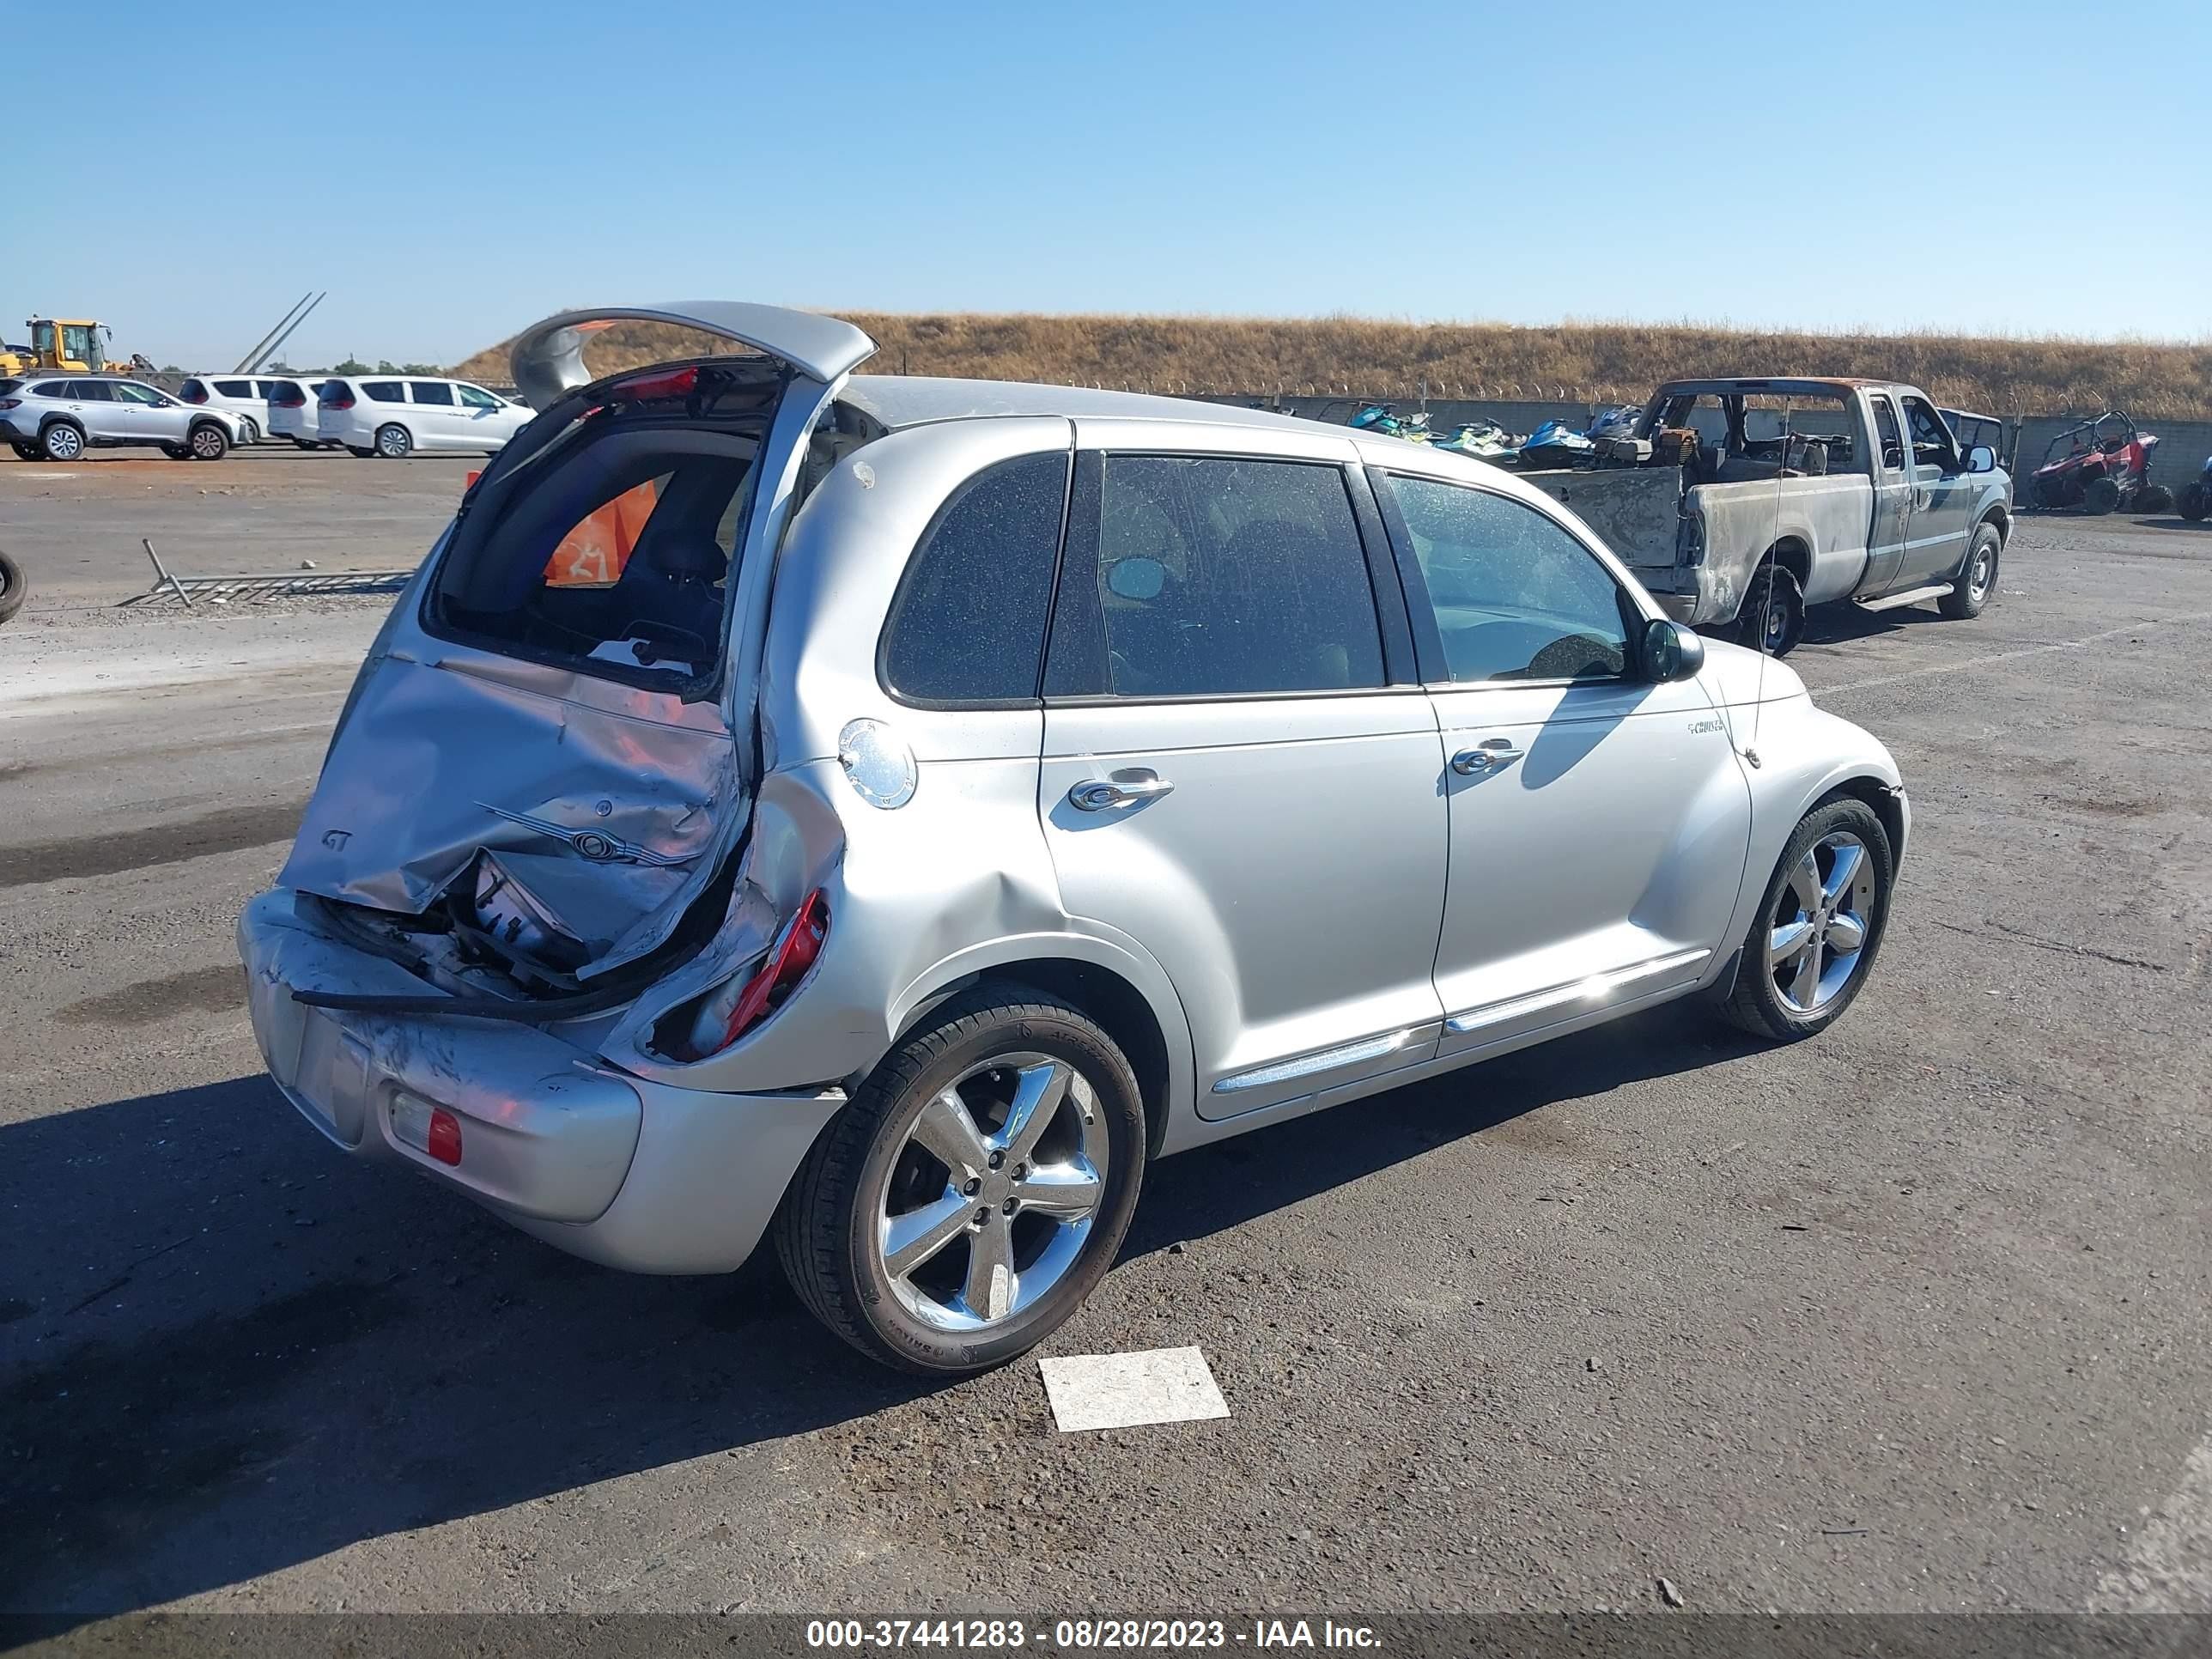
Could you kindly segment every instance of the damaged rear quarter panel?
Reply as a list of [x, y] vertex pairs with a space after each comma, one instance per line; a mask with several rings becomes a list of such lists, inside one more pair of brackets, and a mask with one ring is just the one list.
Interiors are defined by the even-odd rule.
[[1724, 622], [1734, 617], [1766, 551], [1782, 543], [1796, 542], [1810, 550], [1809, 578], [1804, 587], [1808, 605], [1849, 597], [1866, 573], [1874, 500], [1871, 483], [1856, 474], [1699, 485], [1691, 490], [1688, 501], [1703, 523], [1703, 553], [1696, 623]]

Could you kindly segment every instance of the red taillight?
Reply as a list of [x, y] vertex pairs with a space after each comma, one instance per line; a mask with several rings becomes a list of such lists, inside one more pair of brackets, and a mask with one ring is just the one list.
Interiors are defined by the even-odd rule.
[[425, 1150], [431, 1158], [450, 1166], [459, 1166], [462, 1158], [461, 1127], [457, 1116], [442, 1107], [431, 1113]]
[[181, 395], [184, 400], [193, 404], [204, 404], [209, 400], [206, 389], [197, 383], [191, 383], [182, 389]]
[[694, 366], [656, 374], [650, 374], [622, 382], [615, 389], [623, 398], [637, 400], [690, 397], [696, 390], [698, 369]]
[[14, 398], [0, 398], [0, 410], [6, 410], [12, 409], [21, 406], [21, 399]]
[[763, 1021], [796, 989], [818, 957], [829, 927], [829, 912], [822, 891], [817, 889], [806, 896], [752, 979], [741, 990], [725, 1022], [720, 1040], [705, 1052], [720, 1052]]
[[355, 399], [349, 391], [342, 390], [323, 394], [319, 401], [324, 406], [341, 410], [351, 409], [355, 404]]

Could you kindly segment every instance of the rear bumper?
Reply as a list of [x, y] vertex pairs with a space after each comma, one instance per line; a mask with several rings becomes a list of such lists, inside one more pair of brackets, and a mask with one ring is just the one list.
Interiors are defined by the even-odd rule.
[[[546, 1030], [471, 1019], [368, 1015], [307, 1007], [292, 998], [294, 988], [420, 995], [424, 985], [404, 969], [320, 931], [289, 891], [276, 890], [254, 899], [241, 915], [238, 932], [256, 1037], [276, 1087], [324, 1136], [349, 1154], [405, 1165], [491, 1209], [526, 1231], [578, 1255], [634, 1272], [686, 1273], [732, 1271], [750, 1255], [799, 1163], [844, 1097], [838, 1091], [735, 1096], [684, 1089], [635, 1079]], [[448, 1166], [402, 1137], [398, 1124], [416, 1103], [449, 1110], [460, 1122], [461, 1161]]]

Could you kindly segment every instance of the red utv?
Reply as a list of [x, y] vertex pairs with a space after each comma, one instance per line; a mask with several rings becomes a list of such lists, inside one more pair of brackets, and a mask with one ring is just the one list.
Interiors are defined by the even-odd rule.
[[2149, 484], [2147, 476], [2151, 455], [2160, 441], [2155, 435], [2140, 432], [2125, 411], [2112, 410], [2069, 428], [2052, 439], [2033, 479], [2032, 502], [2041, 508], [2080, 507], [2097, 516], [2124, 508], [2146, 512], [2166, 511], [2173, 505], [2171, 492], [2162, 485]]

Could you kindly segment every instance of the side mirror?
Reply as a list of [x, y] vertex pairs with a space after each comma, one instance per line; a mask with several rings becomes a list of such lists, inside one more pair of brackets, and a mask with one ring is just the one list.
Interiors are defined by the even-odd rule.
[[1996, 471], [1996, 460], [1994, 450], [1987, 445], [1977, 445], [1969, 451], [1966, 459], [1966, 471], [1970, 473], [1985, 473]]
[[1705, 653], [1703, 639], [1691, 628], [1667, 618], [1654, 618], [1646, 623], [1642, 640], [1641, 659], [1645, 678], [1653, 684], [1677, 681], [1695, 676], [1705, 665]]

